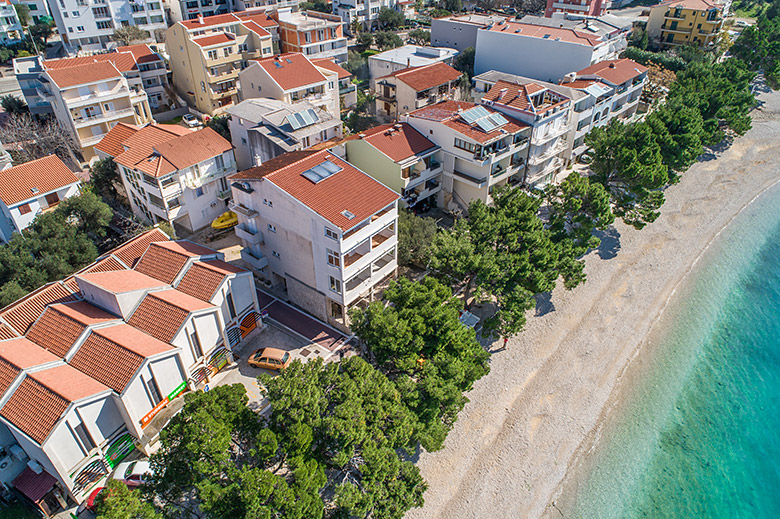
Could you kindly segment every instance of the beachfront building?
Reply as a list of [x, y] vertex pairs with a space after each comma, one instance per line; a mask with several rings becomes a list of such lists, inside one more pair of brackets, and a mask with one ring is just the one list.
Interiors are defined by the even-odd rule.
[[723, 27], [726, 10], [726, 4], [707, 0], [669, 0], [655, 5], [650, 8], [650, 14], [647, 24], [648, 37], [657, 42], [665, 48], [672, 48], [677, 46], [690, 45], [705, 47], [712, 45], [716, 42]]
[[238, 74], [251, 60], [272, 55], [273, 51], [272, 35], [261, 24], [269, 24], [267, 14], [258, 13], [254, 16], [240, 17], [234, 14], [228, 14], [177, 22], [166, 31], [166, 44], [175, 88], [191, 107], [204, 114], [211, 116], [218, 115], [238, 101]]
[[200, 389], [233, 358], [231, 348], [262, 328], [252, 274], [225, 262], [221, 253], [186, 241], [171, 241], [156, 228], [116, 248], [71, 277], [46, 285], [0, 311], [0, 369], [4, 376], [0, 389], [0, 443], [6, 455], [3, 480], [49, 515], [74, 503], [81, 503], [135, 447], [148, 454], [154, 449], [160, 431], [183, 404], [179, 396], [183, 391]]
[[364, 305], [375, 299], [380, 288], [397, 274], [397, 208], [398, 194], [344, 160], [328, 151], [303, 150], [286, 153], [257, 167], [242, 171], [231, 177], [234, 203], [230, 206], [239, 216], [236, 232], [243, 242], [242, 256], [262, 278], [270, 280], [277, 289], [286, 290], [289, 300], [320, 319], [344, 330], [349, 326], [348, 311], [357, 305]]
[[241, 71], [238, 76], [241, 99], [269, 98], [293, 105], [305, 102], [329, 113], [335, 118], [340, 118], [340, 102], [338, 88], [338, 73], [327, 68], [314, 65], [307, 57], [300, 53], [289, 53], [251, 61], [248, 67]]
[[[477, 42], [474, 68], [476, 75], [493, 70], [551, 82], [559, 82], [566, 74], [580, 70], [600, 61], [618, 58], [620, 53], [628, 46], [627, 38], [632, 26], [631, 22], [609, 15], [597, 18], [582, 17], [566, 14], [555, 14], [551, 18], [526, 16], [518, 21], [502, 21], [477, 31]], [[510, 49], [523, 59], [507, 59], [506, 49]]]
[[428, 47], [412, 45], [406, 45], [373, 55], [368, 58], [370, 77], [377, 78], [412, 67], [419, 67], [441, 62], [451, 65], [454, 58], [459, 52], [451, 48], [439, 47]]
[[37, 215], [53, 209], [64, 199], [79, 194], [81, 182], [69, 168], [55, 155], [48, 156], [5, 169], [0, 170], [0, 243], [7, 243], [14, 233], [18, 233], [29, 226]]
[[461, 77], [461, 73], [445, 63], [437, 62], [432, 64], [419, 67], [412, 67], [403, 69], [378, 78], [372, 78], [371, 87], [375, 94], [375, 112], [378, 118], [388, 121], [395, 121], [408, 112], [446, 100], [452, 100], [457, 92], [458, 83]]
[[271, 17], [278, 22], [282, 53], [300, 53], [312, 60], [324, 58], [330, 58], [339, 63], [347, 61], [347, 39], [343, 33], [341, 18], [335, 15], [313, 11], [292, 12], [292, 8], [284, 8], [271, 12]]
[[352, 34], [355, 26], [359, 25], [361, 31], [374, 31], [380, 29], [378, 20], [378, 16], [380, 9], [385, 7], [403, 13], [406, 19], [412, 18], [414, 14], [414, 0], [341, 0], [337, 3], [333, 3], [333, 14], [340, 17], [347, 31]]
[[405, 119], [412, 127], [442, 148], [443, 170], [440, 202], [445, 208], [466, 210], [471, 200], [481, 200], [488, 204], [491, 200], [490, 194], [495, 187], [510, 184], [520, 184], [524, 178], [531, 128], [526, 124], [510, 117], [506, 117], [493, 108], [466, 102], [446, 101], [408, 113]]
[[407, 123], [377, 126], [351, 137], [345, 142], [346, 154], [349, 162], [369, 174], [384, 185], [401, 194], [401, 204], [405, 207], [435, 206], [441, 189], [443, 169], [443, 150]]
[[342, 122], [325, 111], [320, 110], [305, 101], [292, 105], [270, 98], [257, 98], [246, 100], [228, 109], [227, 113], [231, 116], [229, 126], [238, 169], [242, 170], [257, 166], [281, 154], [292, 151], [306, 149], [331, 139], [342, 138]]
[[207, 226], [217, 217], [227, 210], [230, 192], [226, 177], [237, 170], [231, 144], [209, 127], [194, 131], [175, 125], [151, 125], [141, 128], [117, 124], [96, 147], [101, 158], [110, 157], [116, 162], [133, 213], [143, 221], [153, 223], [164, 221], [192, 232]]
[[116, 29], [128, 25], [133, 25], [152, 34], [167, 27], [163, 7], [163, 2], [156, 0], [145, 1], [117, 0], [90, 2], [83, 0], [57, 0], [48, 3], [66, 52], [73, 54], [80, 51], [90, 53], [104, 51], [111, 41], [111, 37]]
[[507, 19], [507, 17], [498, 15], [469, 13], [467, 14], [431, 19], [431, 45], [438, 47], [449, 47], [461, 51], [470, 47], [476, 48], [477, 31], [482, 28], [486, 28]]
[[545, 17], [551, 17], [556, 13], [561, 13], [586, 16], [598, 17], [604, 15], [609, 4], [607, 0], [547, 0], [545, 11]]
[[94, 156], [94, 147], [108, 132], [112, 126], [120, 122], [135, 125], [147, 124], [153, 121], [147, 95], [142, 87], [137, 65], [130, 52], [99, 55], [109, 57], [97, 59], [92, 57], [45, 61], [37, 93], [50, 104], [57, 122], [66, 131], [70, 132], [81, 148], [82, 154], [87, 161]]
[[13, 4], [10, 0], [0, 0], [0, 43], [7, 45], [18, 43], [23, 39], [23, 29]]
[[640, 97], [647, 78], [647, 68], [629, 59], [624, 59], [604, 61], [582, 70], [566, 78], [561, 85], [585, 93], [586, 97], [577, 101], [572, 111], [574, 134], [569, 140], [570, 156], [580, 157], [588, 148], [584, 141], [586, 134], [596, 127], [604, 126], [615, 118], [625, 121], [631, 119], [637, 112]]
[[331, 58], [312, 59], [312, 63], [320, 69], [324, 69], [336, 73], [338, 80], [338, 85], [341, 110], [354, 106], [357, 102], [357, 86], [353, 81], [353, 74], [345, 69]]

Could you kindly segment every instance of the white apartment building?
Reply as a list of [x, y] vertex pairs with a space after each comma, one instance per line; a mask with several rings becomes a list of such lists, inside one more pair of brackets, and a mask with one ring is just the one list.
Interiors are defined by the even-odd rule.
[[368, 60], [370, 77], [377, 78], [411, 67], [419, 67], [441, 62], [451, 65], [454, 58], [459, 52], [451, 48], [408, 45], [400, 47], [369, 56]]
[[227, 14], [235, 10], [232, 0], [172, 0], [165, 2], [164, 6], [169, 23], [174, 24], [177, 22], [196, 19], [200, 17], [208, 17]]
[[576, 103], [573, 110], [575, 133], [570, 142], [571, 155], [580, 157], [587, 149], [584, 140], [587, 133], [595, 127], [607, 125], [614, 118], [625, 120], [631, 118], [637, 111], [641, 94], [647, 78], [647, 68], [629, 59], [603, 61], [566, 77], [562, 83], [563, 86], [585, 93], [587, 96]]
[[352, 82], [353, 74], [345, 69], [331, 58], [312, 59], [312, 63], [320, 69], [326, 69], [337, 74], [340, 102], [340, 106], [347, 108], [354, 106], [357, 102], [357, 85]]
[[[221, 253], [186, 241], [171, 242], [156, 228], [116, 248], [72, 277], [45, 286], [0, 311], [0, 451], [4, 464], [0, 483], [26, 496], [47, 515], [84, 501], [91, 491], [102, 484], [113, 468], [136, 447], [147, 454], [153, 449], [160, 431], [182, 405], [181, 392], [202, 388], [216, 372], [232, 361], [232, 346], [262, 328], [253, 277], [248, 271], [225, 263]], [[227, 318], [225, 305], [245, 317]], [[236, 329], [236, 341], [231, 340], [230, 329]], [[155, 278], [141, 271], [155, 272]]]
[[332, 2], [333, 14], [340, 16], [343, 21], [346, 30], [351, 34], [356, 23], [360, 24], [362, 31], [374, 31], [379, 29], [378, 15], [381, 8], [386, 7], [395, 10], [404, 14], [405, 18], [410, 19], [414, 14], [414, 0], [341, 0], [338, 2]]
[[243, 171], [231, 177], [234, 201], [231, 207], [239, 216], [239, 224], [235, 231], [243, 243], [242, 257], [263, 277], [270, 280], [277, 288], [286, 289], [289, 300], [315, 316], [342, 329], [349, 329], [348, 310], [357, 305], [365, 305], [376, 297], [377, 290], [397, 274], [397, 194], [344, 160], [328, 151], [318, 151], [294, 151], [275, 158], [260, 166]]
[[339, 81], [337, 73], [327, 68], [314, 65], [307, 57], [299, 53], [289, 53], [251, 61], [248, 66], [238, 74], [240, 100], [266, 97], [294, 105], [304, 101], [330, 113], [335, 119], [340, 117]]
[[154, 110], [163, 109], [173, 101], [169, 97], [167, 88], [169, 87], [168, 72], [165, 61], [161, 55], [153, 50], [146, 44], [138, 44], [129, 46], [121, 46], [116, 49], [118, 53], [130, 52], [136, 61], [136, 65], [142, 88], [147, 94], [150, 107]]
[[72, 134], [81, 147], [84, 158], [88, 160], [94, 156], [93, 148], [108, 132], [112, 126], [120, 122], [139, 125], [146, 124], [153, 121], [146, 92], [142, 89], [137, 68], [131, 81], [124, 75], [137, 67], [131, 53], [121, 53], [116, 60], [84, 58], [46, 61], [40, 79], [41, 86], [37, 88], [37, 93], [51, 105], [55, 117], [62, 128]]
[[491, 193], [495, 187], [522, 182], [525, 171], [529, 137], [531, 129], [527, 124], [505, 116], [491, 108], [467, 102], [446, 101], [408, 113], [404, 119], [410, 125], [429, 140], [440, 146], [443, 151], [443, 165], [442, 186], [439, 199], [441, 205], [448, 208], [466, 210], [471, 200], [481, 200], [486, 203], [491, 202]]
[[[580, 17], [569, 14], [556, 13], [552, 18], [526, 16], [519, 21], [501, 21], [478, 30], [475, 61], [475, 75], [493, 70], [555, 83], [561, 80], [566, 74], [580, 70], [600, 61], [616, 59], [627, 46], [627, 39], [631, 26], [630, 21], [625, 23], [614, 17], [618, 21], [607, 23], [600, 18]], [[511, 54], [506, 53], [511, 48]], [[513, 58], [518, 55], [521, 59]]]
[[22, 4], [27, 5], [30, 10], [30, 25], [38, 24], [42, 18], [51, 17], [50, 9], [46, 0], [12, 0], [12, 4]]
[[452, 100], [457, 92], [457, 86], [462, 74], [455, 69], [443, 62], [437, 62], [432, 64], [419, 67], [406, 68], [378, 78], [371, 78], [371, 86], [375, 94], [375, 112], [378, 118], [388, 121], [398, 120], [401, 116], [411, 111], [446, 100]]
[[431, 19], [431, 45], [436, 46], [453, 48], [461, 51], [470, 47], [476, 48], [478, 30], [500, 22], [506, 20], [505, 16], [471, 13], [463, 15]]
[[227, 210], [230, 192], [226, 177], [237, 170], [231, 144], [212, 129], [206, 128], [194, 131], [175, 125], [150, 125], [140, 129], [125, 125], [116, 125], [96, 147], [99, 158], [112, 157], [117, 164], [133, 213], [144, 221], [154, 223], [163, 220], [192, 232], [209, 225], [214, 219]]
[[306, 149], [331, 139], [339, 139], [343, 136], [342, 122], [325, 111], [317, 109], [306, 101], [291, 105], [270, 98], [256, 98], [246, 100], [228, 109], [227, 113], [231, 115], [229, 126], [238, 169], [242, 170], [257, 166], [281, 154], [292, 151]]
[[161, 0], [51, 0], [49, 6], [66, 50], [70, 53], [81, 52], [98, 52], [105, 49], [116, 28], [128, 25], [134, 25], [150, 33], [150, 41], [154, 38], [154, 30], [165, 30], [167, 26]]
[[346, 62], [348, 53], [347, 38], [344, 36], [341, 19], [335, 15], [313, 11], [293, 12], [289, 7], [271, 12], [272, 18], [278, 21], [282, 53], [295, 53], [299, 52], [311, 60], [325, 58], [334, 59], [338, 62]]
[[4, 45], [19, 43], [23, 38], [23, 29], [17, 15], [13, 4], [8, 0], [0, 0], [0, 42]]
[[37, 215], [54, 208], [64, 199], [79, 194], [81, 182], [69, 168], [55, 155], [49, 156], [5, 169], [0, 171], [0, 243], [7, 243], [14, 233], [18, 233], [29, 226]]

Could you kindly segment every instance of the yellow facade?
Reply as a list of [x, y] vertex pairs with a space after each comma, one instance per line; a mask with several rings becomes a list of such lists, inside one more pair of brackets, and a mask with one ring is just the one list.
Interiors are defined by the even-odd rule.
[[692, 45], [704, 47], [714, 44], [717, 40], [723, 25], [723, 10], [722, 6], [698, 0], [683, 1], [674, 2], [665, 2], [652, 7], [647, 28], [649, 37], [667, 48], [682, 45]]

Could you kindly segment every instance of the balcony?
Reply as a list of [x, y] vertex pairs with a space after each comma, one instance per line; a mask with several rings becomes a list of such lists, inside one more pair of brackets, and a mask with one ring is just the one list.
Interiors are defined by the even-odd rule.
[[247, 218], [252, 218], [260, 214], [256, 211], [247, 207], [242, 204], [232, 201], [229, 205], [230, 210], [239, 214]]
[[349, 94], [357, 91], [357, 85], [353, 84], [349, 84], [347, 85], [341, 86], [339, 89], [339, 93], [341, 96]]
[[231, 198], [232, 196], [232, 191], [229, 189], [221, 191], [220, 190], [217, 194], [217, 199], [222, 200], [227, 200]]
[[97, 102], [107, 101], [111, 99], [124, 97], [128, 95], [128, 91], [121, 83], [109, 90], [92, 92], [88, 95], [76, 96], [63, 96], [63, 100], [69, 108], [77, 107]]
[[208, 75], [209, 78], [217, 79], [221, 81], [224, 81], [237, 78], [240, 72], [240, 68], [231, 68], [233, 69], [218, 72], [217, 74], [212, 74], [209, 70]]
[[79, 139], [80, 144], [82, 148], [87, 148], [95, 145], [101, 141], [106, 134], [104, 132], [103, 134], [91, 136], [86, 138]]
[[552, 158], [566, 149], [566, 143], [565, 142], [556, 144], [543, 152], [537, 155], [529, 156], [528, 160], [529, 164], [533, 165], [537, 165], [543, 163], [543, 162]]
[[194, 189], [201, 187], [222, 177], [232, 174], [236, 172], [235, 166], [218, 169], [213, 169], [210, 173], [194, 178], [185, 178], [185, 183], [189, 188]]
[[253, 245], [264, 244], [264, 234], [260, 231], [253, 231], [249, 229], [246, 223], [241, 223], [235, 227], [235, 233], [237, 237], [243, 240], [248, 244]]
[[672, 26], [664, 24], [661, 28], [662, 31], [673, 33], [684, 34], [689, 34], [693, 31], [691, 27], [686, 28], [684, 27], [676, 27], [672, 28]]
[[91, 126], [99, 123], [108, 122], [117, 119], [127, 117], [134, 117], [135, 113], [132, 108], [128, 108], [120, 110], [110, 111], [86, 117], [80, 116], [74, 117], [74, 124], [76, 128]]
[[245, 248], [241, 250], [241, 259], [247, 262], [253, 269], [257, 270], [261, 270], [267, 266], [268, 264], [267, 258], [261, 254], [259, 257], [257, 256], [248, 249]]
[[569, 125], [563, 125], [555, 129], [550, 130], [540, 135], [534, 135], [532, 138], [532, 144], [538, 145], [567, 133], [570, 129]]
[[456, 179], [464, 181], [469, 184], [475, 187], [480, 188], [484, 187], [487, 183], [488, 177], [476, 178], [466, 173], [457, 170], [453, 170], [453, 174]]
[[216, 99], [221, 99], [225, 97], [232, 96], [237, 94], [237, 86], [233, 86], [229, 88], [218, 89], [220, 90], [209, 89], [209, 94], [211, 98]]
[[553, 2], [553, 9], [562, 9], [565, 11], [582, 11], [584, 12], [588, 10], [589, 6], [587, 5], [583, 5], [570, 3], [558, 2]]

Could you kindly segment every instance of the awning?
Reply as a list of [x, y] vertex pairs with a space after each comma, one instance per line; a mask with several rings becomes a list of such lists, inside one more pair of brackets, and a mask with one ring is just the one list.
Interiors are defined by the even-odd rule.
[[57, 479], [44, 470], [39, 474], [33, 471], [31, 468], [27, 467], [22, 473], [13, 480], [12, 485], [20, 492], [33, 502], [37, 504], [47, 494], [52, 490], [57, 481]]

